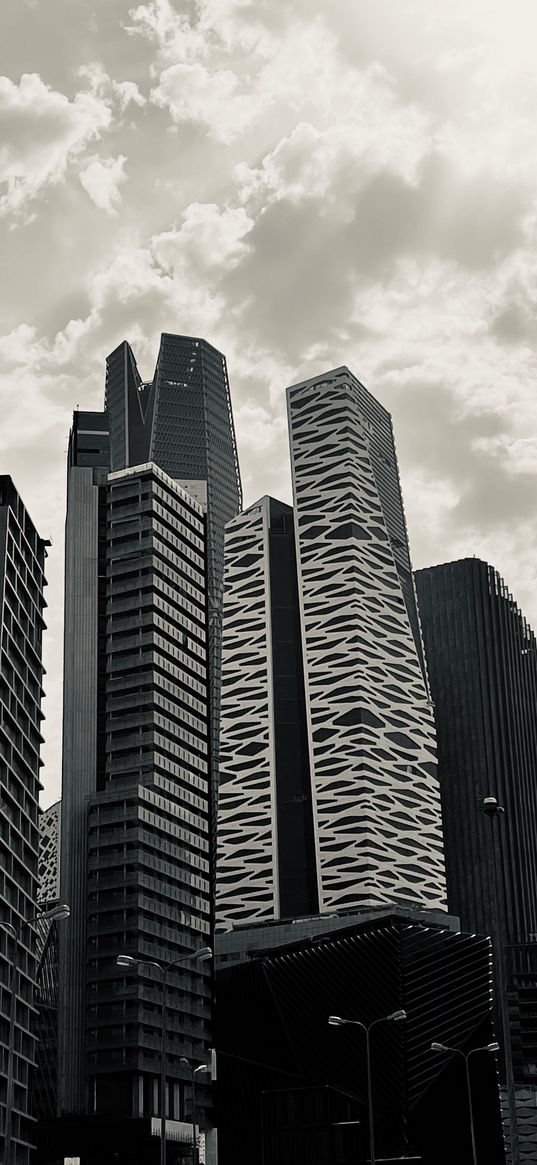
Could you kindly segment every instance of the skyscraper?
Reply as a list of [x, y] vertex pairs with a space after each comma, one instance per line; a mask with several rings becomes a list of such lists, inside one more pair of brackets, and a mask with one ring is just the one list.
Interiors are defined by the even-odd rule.
[[[214, 778], [209, 731], [209, 702], [217, 719], [223, 524], [239, 508], [240, 490], [224, 357], [202, 340], [163, 335], [154, 380], [142, 383], [129, 344], [123, 343], [108, 359], [104, 413], [75, 413], [69, 448], [66, 561], [65, 673], [61, 893], [72, 908], [73, 931], [61, 951], [60, 1006], [60, 1110], [65, 1113], [113, 1113], [139, 1118], [159, 1114], [160, 1010], [163, 989], [148, 968], [134, 975], [115, 967], [115, 956], [125, 953], [166, 963], [186, 955], [210, 941]], [[205, 1058], [210, 1037], [210, 975], [194, 965], [173, 975], [169, 990], [170, 1039], [168, 1116], [185, 1116], [184, 1072], [178, 1057]]]
[[327, 910], [405, 900], [433, 908], [446, 902], [434, 723], [424, 664], [391, 420], [390, 416], [345, 366], [287, 389], [306, 689], [306, 702], [315, 823], [315, 836], [320, 909]]
[[226, 560], [224, 598], [220, 776], [221, 780], [218, 838], [217, 914], [220, 924], [313, 914], [318, 908], [300, 626], [296, 572], [293, 510], [288, 506], [266, 496], [228, 524], [226, 532]]
[[[228, 526], [223, 661], [222, 780], [219, 805], [219, 912], [221, 924], [291, 915], [290, 902], [282, 912], [279, 863], [281, 831], [291, 812], [284, 800], [299, 799], [308, 874], [309, 910], [322, 912], [402, 901], [432, 908], [446, 905], [434, 724], [423, 653], [391, 422], [387, 412], [346, 368], [340, 368], [287, 389], [294, 498], [295, 543], [281, 567], [289, 580], [288, 625], [299, 629], [299, 643], [290, 642], [275, 671], [271, 623], [277, 572], [269, 570], [273, 503], [266, 500]], [[275, 750], [287, 735], [285, 687], [293, 698], [294, 757], [278, 782]], [[230, 698], [246, 691], [249, 707]], [[281, 701], [279, 721], [274, 717], [275, 698]]]
[[[499, 913], [505, 942], [526, 942], [537, 933], [537, 785], [537, 641], [502, 578], [492, 566], [474, 557], [418, 571], [415, 576], [436, 716], [444, 823], [448, 901], [453, 912], [460, 916], [463, 927], [486, 932], [494, 922], [491, 889], [498, 866]], [[504, 845], [491, 845], [491, 828], [480, 806], [487, 795], [494, 795], [505, 809], [502, 830]]]
[[[537, 810], [537, 639], [499, 574], [490, 564], [473, 557], [415, 572], [437, 726], [449, 908], [461, 918], [462, 928], [493, 933], [496, 964], [496, 1003], [499, 1033], [507, 1045], [506, 1067], [509, 1085], [516, 1086], [521, 1160], [534, 1160], [537, 1149], [535, 1122], [537, 1059], [536, 1025], [537, 1021]], [[491, 822], [482, 811], [484, 798], [494, 796], [506, 812]]]
[[[28, 1165], [33, 1136], [28, 1109], [29, 1074], [35, 1061], [35, 1043], [33, 998], [36, 964], [36, 934], [28, 922], [36, 917], [38, 886], [38, 806], [41, 734], [42, 650], [46, 541], [39, 536], [10, 477], [0, 477], [0, 583], [1, 655], [0, 678], [0, 902], [3, 922], [0, 928], [0, 981], [3, 1015], [0, 1030], [0, 1123], [2, 1160]], [[12, 1076], [13, 1088], [7, 1086]]]

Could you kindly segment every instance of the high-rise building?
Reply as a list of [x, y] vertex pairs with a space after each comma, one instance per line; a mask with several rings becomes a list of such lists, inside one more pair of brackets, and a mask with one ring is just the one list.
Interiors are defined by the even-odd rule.
[[[497, 883], [499, 919], [505, 942], [519, 943], [537, 939], [537, 783], [537, 640], [501, 577], [493, 567], [475, 557], [417, 571], [415, 575], [437, 726], [439, 763], [443, 808], [448, 898], [450, 909], [460, 917], [463, 927], [486, 932], [494, 923], [495, 903], [491, 888]], [[502, 845], [492, 841], [491, 823], [481, 809], [484, 798], [493, 795], [506, 810], [501, 823]]]
[[391, 419], [389, 414], [345, 367], [287, 389], [306, 689], [306, 701], [313, 795], [320, 911], [354, 905], [382, 904], [402, 899], [430, 907], [446, 903], [440, 801], [436, 769], [436, 745], [432, 710], [425, 672]]
[[[240, 489], [224, 356], [202, 340], [163, 335], [154, 381], [142, 383], [129, 344], [123, 343], [108, 359], [104, 413], [75, 413], [69, 448], [66, 541], [65, 661], [61, 897], [71, 905], [71, 935], [60, 951], [59, 1112], [149, 1118], [160, 1112], [159, 1089], [162, 985], [148, 967], [134, 974], [115, 967], [115, 956], [125, 953], [168, 964], [211, 942], [215, 757], [212, 763], [209, 709], [218, 718], [220, 619], [224, 523], [240, 506]], [[210, 1039], [210, 972], [192, 964], [171, 974], [168, 988], [169, 1054], [168, 1116], [181, 1120], [185, 1113], [185, 1071], [178, 1058], [205, 1059]], [[201, 1124], [207, 1097], [199, 1082]]]
[[218, 839], [217, 918], [226, 924], [314, 913], [318, 908], [298, 595], [296, 572], [293, 510], [288, 506], [266, 496], [227, 525], [223, 632], [219, 826]]
[[39, 536], [9, 476], [0, 476], [0, 610], [1, 630], [0, 703], [0, 903], [3, 921], [0, 927], [0, 977], [1, 1001], [0, 1046], [0, 1159], [22, 1165], [28, 1165], [34, 1137], [28, 1105], [29, 1076], [35, 1060], [34, 989], [36, 966], [36, 934], [28, 924], [36, 916], [38, 887], [39, 814], [38, 805], [41, 737], [42, 651], [46, 541]]
[[[497, 1029], [507, 1044], [506, 1070], [509, 1083], [516, 1086], [519, 1114], [520, 1160], [534, 1160], [537, 1149], [535, 1120], [537, 1061], [537, 854], [535, 843], [537, 829], [537, 639], [498, 572], [488, 563], [473, 557], [422, 570], [415, 574], [436, 717], [449, 909], [460, 916], [463, 928], [492, 933], [495, 941]], [[495, 797], [504, 812], [492, 820], [483, 812], [484, 798]]]
[[142, 382], [131, 347], [124, 341], [107, 359], [105, 405], [110, 431], [110, 466], [113, 471], [132, 465], [154, 461], [171, 477], [181, 482], [191, 495], [207, 506], [207, 588], [210, 673], [211, 735], [211, 764], [215, 788], [218, 777], [219, 706], [224, 534], [225, 525], [241, 508], [242, 494], [225, 357], [205, 340], [163, 333], [153, 380]]
[[[275, 503], [265, 500], [228, 526], [223, 661], [222, 780], [219, 805], [219, 916], [222, 926], [264, 918], [292, 916], [297, 904], [283, 899], [279, 865], [286, 828], [309, 872], [302, 884], [302, 911], [322, 912], [402, 901], [430, 908], [445, 906], [445, 885], [434, 723], [424, 660], [390, 415], [345, 367], [288, 388], [288, 403], [294, 499], [294, 546], [288, 533], [287, 560], [272, 571], [270, 541]], [[283, 646], [275, 658], [272, 626], [275, 589], [285, 570], [289, 595]], [[292, 738], [292, 749], [278, 771], [277, 756]], [[235, 697], [242, 691], [248, 695], [249, 711]], [[243, 619], [249, 633], [240, 633]]]

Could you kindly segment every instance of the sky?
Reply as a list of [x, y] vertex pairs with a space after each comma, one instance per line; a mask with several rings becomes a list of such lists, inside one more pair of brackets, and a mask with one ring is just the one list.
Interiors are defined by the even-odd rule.
[[345, 363], [392, 414], [414, 567], [476, 554], [498, 568], [530, 621], [537, 627], [537, 335], [537, 93], [535, 0], [304, 0], [147, 0], [2, 0], [0, 27], [0, 215], [2, 278], [0, 288], [0, 473], [10, 473], [41, 535], [53, 539], [48, 558], [44, 806], [59, 797], [60, 778], [63, 534], [65, 511], [65, 452], [73, 408], [102, 409], [105, 357], [125, 338], [131, 343], [143, 378], [152, 376], [161, 331], [203, 336], [227, 356], [246, 505], [265, 493], [291, 500], [283, 388], [288, 384]]

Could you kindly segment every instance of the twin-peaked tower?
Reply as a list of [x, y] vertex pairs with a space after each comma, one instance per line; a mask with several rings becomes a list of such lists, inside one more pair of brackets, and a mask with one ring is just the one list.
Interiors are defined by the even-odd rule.
[[390, 415], [345, 367], [287, 389], [294, 500], [294, 524], [291, 509], [266, 498], [227, 525], [225, 577], [217, 914], [221, 926], [403, 901], [432, 908], [445, 906], [445, 882], [433, 712], [427, 681]]
[[[211, 942], [213, 901], [213, 839], [219, 703], [220, 632], [224, 523], [240, 509], [241, 495], [225, 358], [203, 340], [164, 334], [153, 379], [143, 383], [128, 343], [123, 343], [108, 357], [104, 412], [75, 412], [69, 446], [66, 545], [64, 733], [61, 853], [61, 899], [71, 905], [70, 936], [61, 938], [59, 1001], [59, 1112], [116, 1116], [117, 1120], [157, 1117], [165, 1103], [168, 1117], [186, 1121], [189, 1077], [179, 1059], [205, 1060], [211, 1040], [211, 977], [206, 966], [177, 967], [167, 987], [169, 1056], [165, 1098], [160, 1095], [161, 1010], [165, 989], [148, 965], [126, 971], [115, 963], [119, 954], [144, 962], [179, 963]], [[65, 1155], [80, 1155], [77, 1141], [65, 1146]], [[108, 1152], [112, 1132], [104, 1132]], [[129, 1133], [117, 1133], [122, 1145]]]

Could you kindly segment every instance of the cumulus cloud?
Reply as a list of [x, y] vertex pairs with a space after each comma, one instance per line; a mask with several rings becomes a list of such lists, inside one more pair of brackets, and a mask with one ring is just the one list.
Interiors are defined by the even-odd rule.
[[79, 179], [83, 187], [97, 207], [112, 215], [116, 214], [121, 201], [120, 185], [125, 181], [127, 176], [124, 171], [126, 158], [123, 154], [115, 158], [103, 158], [98, 156], [90, 159], [87, 166], [79, 174]]
[[20, 209], [28, 200], [34, 198], [44, 186], [61, 181], [70, 161], [79, 154], [89, 142], [99, 137], [109, 127], [112, 114], [108, 104], [88, 91], [80, 91], [72, 100], [50, 88], [37, 74], [23, 74], [18, 85], [6, 77], [0, 77], [0, 130], [3, 142], [1, 151], [2, 167], [0, 210], [3, 214]]
[[[203, 335], [227, 354], [246, 500], [268, 492], [289, 499], [289, 473], [283, 388], [325, 368], [347, 363], [393, 414], [414, 562], [419, 566], [465, 553], [490, 558], [536, 622], [537, 541], [533, 517], [537, 500], [537, 252], [534, 44], [537, 18], [531, 0], [514, 0], [507, 11], [484, 0], [457, 0], [445, 7], [422, 0], [294, 0], [290, 6], [260, 0], [147, 0], [132, 7], [123, 30], [108, 13], [106, 70], [98, 62], [98, 40], [85, 44], [72, 64], [73, 91], [39, 56], [33, 80], [0, 86], [0, 111], [13, 119], [6, 146], [4, 199], [26, 213], [28, 253], [20, 255], [13, 234], [7, 240], [11, 256], [6, 335], [0, 345], [9, 431], [2, 457], [21, 477], [30, 505], [32, 474], [39, 466], [38, 497], [46, 480], [63, 483], [63, 442], [73, 405], [101, 408], [104, 357], [124, 336], [133, 342], [142, 372], [151, 375], [161, 330]], [[24, 446], [27, 402], [45, 417], [46, 444], [29, 428], [31, 446]], [[78, 216], [92, 214], [91, 246]], [[79, 183], [104, 211], [93, 215]], [[95, 9], [96, 38], [102, 34], [103, 14]], [[69, 181], [61, 198], [60, 177]]]

